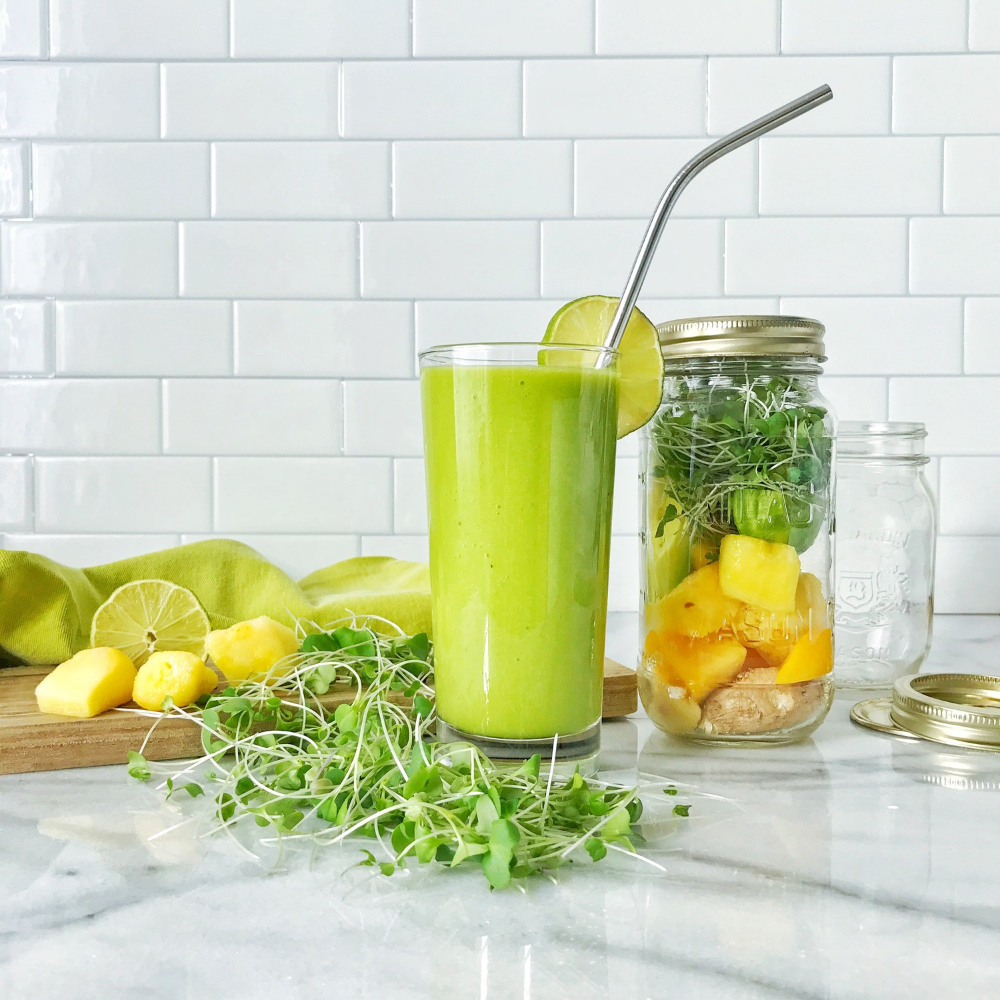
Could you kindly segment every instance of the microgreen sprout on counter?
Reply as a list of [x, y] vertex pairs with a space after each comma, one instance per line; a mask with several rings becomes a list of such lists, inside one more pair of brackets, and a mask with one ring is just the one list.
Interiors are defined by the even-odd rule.
[[[426, 634], [407, 636], [385, 619], [346, 620], [324, 630], [307, 620], [298, 622], [299, 651], [278, 661], [265, 676], [241, 681], [184, 709], [167, 703], [161, 719], [182, 715], [201, 727], [204, 755], [193, 762], [149, 763], [140, 751], [129, 755], [129, 774], [143, 781], [162, 776], [160, 787], [168, 797], [182, 790], [189, 796], [211, 802], [206, 831], [233, 836], [236, 827], [253, 823], [270, 831], [261, 841], [280, 845], [300, 841], [327, 847], [350, 839], [367, 841], [358, 865], [377, 867], [385, 876], [432, 862], [451, 869], [464, 863], [479, 865], [490, 886], [499, 888], [588, 857], [596, 862], [615, 851], [661, 867], [635, 850], [643, 841], [637, 824], [643, 809], [638, 790], [574, 773], [568, 780], [537, 754], [519, 765], [496, 764], [469, 743], [434, 743], [433, 647]], [[320, 699], [338, 685], [358, 689], [352, 701], [329, 708]], [[674, 808], [674, 816], [687, 816], [687, 809]]]

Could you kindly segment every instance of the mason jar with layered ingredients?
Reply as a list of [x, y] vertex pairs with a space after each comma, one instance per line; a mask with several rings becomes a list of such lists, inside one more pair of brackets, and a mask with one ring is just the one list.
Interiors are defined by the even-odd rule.
[[665, 369], [662, 403], [642, 434], [642, 622], [638, 673], [642, 702], [653, 722], [668, 733], [706, 743], [787, 743], [806, 737], [825, 719], [833, 697], [833, 612], [832, 559], [834, 415], [817, 388], [824, 352], [822, 324], [814, 320], [784, 316], [732, 316], [677, 320], [658, 327]]

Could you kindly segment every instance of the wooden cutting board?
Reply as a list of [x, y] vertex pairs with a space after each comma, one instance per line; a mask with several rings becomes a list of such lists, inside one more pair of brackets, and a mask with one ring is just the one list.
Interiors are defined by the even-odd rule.
[[[90, 719], [76, 719], [39, 713], [33, 690], [52, 667], [36, 666], [0, 669], [0, 775], [124, 763], [129, 750], [138, 750], [153, 722], [150, 717], [114, 710]], [[199, 729], [186, 719], [164, 719], [157, 727], [145, 750], [148, 759], [161, 760], [201, 756]], [[638, 710], [636, 672], [606, 658], [605, 665], [602, 716], [607, 719], [626, 715]], [[328, 707], [351, 701], [356, 690], [346, 687], [331, 691], [320, 699]]]

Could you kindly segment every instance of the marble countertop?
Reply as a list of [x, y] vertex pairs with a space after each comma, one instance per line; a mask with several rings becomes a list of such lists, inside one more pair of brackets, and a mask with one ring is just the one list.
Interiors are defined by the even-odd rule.
[[[858, 695], [840, 694], [828, 719], [811, 740], [796, 746], [754, 750], [690, 749], [657, 732], [642, 714], [605, 726], [602, 763], [625, 781], [644, 776], [674, 780], [693, 806], [689, 823], [648, 852], [667, 872], [618, 857], [515, 891], [491, 893], [474, 871], [422, 871], [389, 880], [355, 868], [356, 848], [285, 857], [274, 868], [243, 857], [226, 841], [195, 839], [172, 812], [150, 789], [127, 778], [122, 766], [0, 778], [0, 997], [11, 1000], [138, 997], [293, 1000], [297, 998], [526, 1000], [659, 997], [794, 998], [990, 997], [1000, 993], [1000, 755], [955, 750], [868, 733], [852, 725], [847, 712]], [[1000, 673], [1000, 621], [994, 617], [939, 617], [929, 668]], [[630, 663], [635, 652], [634, 620], [621, 614], [614, 619], [608, 653]]]

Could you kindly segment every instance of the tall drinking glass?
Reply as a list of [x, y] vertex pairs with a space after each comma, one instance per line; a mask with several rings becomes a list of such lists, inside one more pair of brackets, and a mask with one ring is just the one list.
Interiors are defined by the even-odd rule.
[[538, 751], [548, 756], [556, 736], [556, 758], [590, 757], [599, 749], [610, 533], [618, 396], [617, 354], [604, 348], [519, 343], [436, 347], [420, 354], [430, 542], [430, 563], [439, 739], [472, 741], [493, 758], [525, 758]]

